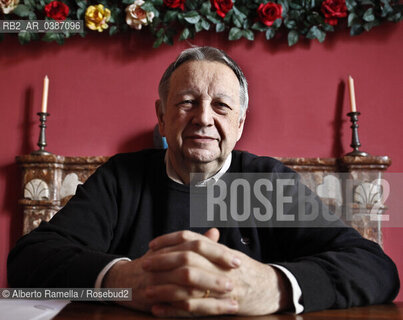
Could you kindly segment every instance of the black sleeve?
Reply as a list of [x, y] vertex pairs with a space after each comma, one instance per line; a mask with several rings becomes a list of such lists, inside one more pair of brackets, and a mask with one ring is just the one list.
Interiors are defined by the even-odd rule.
[[[345, 308], [390, 302], [396, 297], [400, 285], [396, 267], [390, 258], [386, 256], [378, 244], [363, 238], [354, 230], [349, 228], [341, 229], [319, 229], [289, 230], [287, 236], [283, 235], [283, 239], [277, 238], [288, 244], [296, 242], [302, 246], [306, 246], [300, 252], [305, 251], [303, 256], [276, 263], [285, 267], [295, 276], [302, 291], [302, 301], [304, 312], [334, 308]], [[289, 245], [288, 252], [299, 249]]]
[[[386, 255], [378, 244], [364, 238], [354, 229], [349, 227], [339, 220], [332, 222], [327, 221], [326, 217], [333, 215], [327, 206], [323, 204], [318, 196], [301, 183], [300, 178], [298, 174], [275, 159], [267, 157], [259, 157], [243, 152], [234, 154], [243, 172], [271, 173], [275, 179], [282, 178], [290, 178], [296, 180], [295, 186], [291, 186], [285, 193], [293, 198], [292, 203], [284, 211], [292, 215], [298, 215], [298, 200], [295, 199], [298, 194], [300, 186], [312, 200], [313, 206], [308, 203], [305, 207], [305, 211], [309, 212], [314, 207], [319, 208], [318, 218], [311, 223], [284, 224], [278, 221], [274, 221], [274, 227], [258, 228], [260, 240], [264, 247], [263, 256], [263, 262], [281, 265], [288, 269], [295, 277], [302, 291], [302, 302], [305, 312], [335, 308], [346, 308], [365, 305], [386, 303], [392, 301], [399, 293], [400, 283], [397, 268], [391, 259]], [[272, 198], [271, 203], [276, 203], [274, 199]]]
[[102, 166], [82, 185], [78, 186], [76, 194], [49, 222], [42, 222], [39, 227], [20, 239], [8, 256], [8, 282], [11, 287], [94, 287], [95, 282], [98, 275], [105, 265], [118, 256], [106, 253], [112, 240], [118, 217], [118, 207], [117, 203], [118, 191], [117, 179], [115, 173], [113, 158]]
[[[338, 220], [330, 223], [326, 217], [333, 215], [327, 206], [307, 187], [303, 186], [304, 192], [310, 194], [319, 207], [320, 213], [314, 223], [314, 227], [308, 227], [302, 222], [303, 227], [285, 228], [276, 228], [274, 232], [278, 249], [282, 256], [278, 264], [288, 269], [296, 278], [302, 290], [302, 302], [305, 312], [317, 310], [336, 308], [342, 308], [391, 302], [398, 295], [400, 284], [397, 269], [392, 260], [386, 255], [378, 244], [362, 237], [357, 231]], [[299, 210], [295, 206], [289, 210]], [[307, 212], [312, 208], [306, 208]]]

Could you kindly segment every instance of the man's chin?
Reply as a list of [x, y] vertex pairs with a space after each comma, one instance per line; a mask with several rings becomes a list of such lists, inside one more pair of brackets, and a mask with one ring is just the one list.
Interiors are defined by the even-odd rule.
[[187, 150], [184, 152], [185, 158], [192, 162], [200, 164], [206, 164], [210, 162], [216, 161], [219, 157], [219, 154], [216, 152], [203, 149], [204, 150]]

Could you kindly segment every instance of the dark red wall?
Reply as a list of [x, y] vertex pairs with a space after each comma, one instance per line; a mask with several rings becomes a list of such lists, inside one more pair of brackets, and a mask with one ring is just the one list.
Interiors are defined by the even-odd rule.
[[[134, 31], [131, 35], [110, 37], [105, 34], [93, 34], [83, 39], [79, 37], [70, 40], [63, 46], [38, 42], [20, 46], [15, 38], [8, 38], [0, 44], [0, 103], [1, 107], [0, 190], [0, 287], [6, 286], [6, 256], [21, 232], [22, 218], [17, 203], [20, 192], [20, 173], [14, 159], [16, 155], [27, 154], [35, 148], [38, 135], [37, 113], [40, 109], [43, 78], [46, 73], [50, 77], [48, 137], [48, 151], [64, 155], [111, 155], [117, 152], [138, 150], [153, 145], [151, 132], [156, 122], [154, 111], [154, 101], [157, 97], [157, 84], [164, 69], [182, 49], [188, 47], [189, 43], [179, 43], [172, 47], [151, 48], [152, 39]], [[329, 36], [324, 44], [304, 42], [290, 49], [283, 41], [268, 42], [260, 35], [253, 43], [247, 41], [227, 42], [222, 35], [200, 35], [193, 43], [199, 45], [212, 45], [225, 49], [243, 68], [250, 84], [250, 108], [243, 137], [238, 148], [262, 155], [281, 156], [336, 157], [348, 152], [351, 136], [348, 120], [345, 115], [349, 110], [348, 93], [344, 84], [349, 73], [355, 78], [358, 111], [362, 112], [360, 119], [360, 137], [364, 149], [374, 155], [389, 155], [394, 163], [389, 171], [403, 172], [402, 124], [403, 108], [402, 76], [403, 72], [403, 24], [382, 26], [366, 34], [353, 38], [342, 32]], [[384, 229], [385, 251], [394, 259], [403, 275], [403, 252], [402, 229]]]

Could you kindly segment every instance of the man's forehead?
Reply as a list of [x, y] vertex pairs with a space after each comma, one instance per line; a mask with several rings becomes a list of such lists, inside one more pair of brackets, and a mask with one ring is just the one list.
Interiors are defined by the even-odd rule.
[[238, 79], [232, 69], [225, 64], [220, 62], [203, 60], [199, 61], [189, 61], [184, 63], [175, 70], [172, 74], [170, 80], [170, 85], [180, 86], [181, 85], [188, 85], [196, 87], [200, 84], [200, 81], [213, 82], [213, 81], [217, 84], [221, 84], [224, 86], [236, 86], [239, 90], [239, 83]]

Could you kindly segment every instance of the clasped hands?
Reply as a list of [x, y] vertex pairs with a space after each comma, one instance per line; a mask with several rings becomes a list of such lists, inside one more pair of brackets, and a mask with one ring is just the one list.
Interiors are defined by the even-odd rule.
[[203, 235], [189, 231], [180, 231], [164, 235], [156, 238], [149, 243], [149, 251], [141, 257], [132, 261], [118, 261], [107, 273], [103, 282], [103, 287], [116, 288], [132, 288], [132, 301], [119, 303], [134, 309], [152, 312], [155, 316], [164, 317], [187, 317], [226, 314], [259, 315], [273, 313], [289, 308], [290, 292], [288, 281], [280, 271], [268, 265], [259, 262], [238, 251], [229, 248], [224, 245], [218, 243], [219, 233], [218, 229], [212, 228]]

